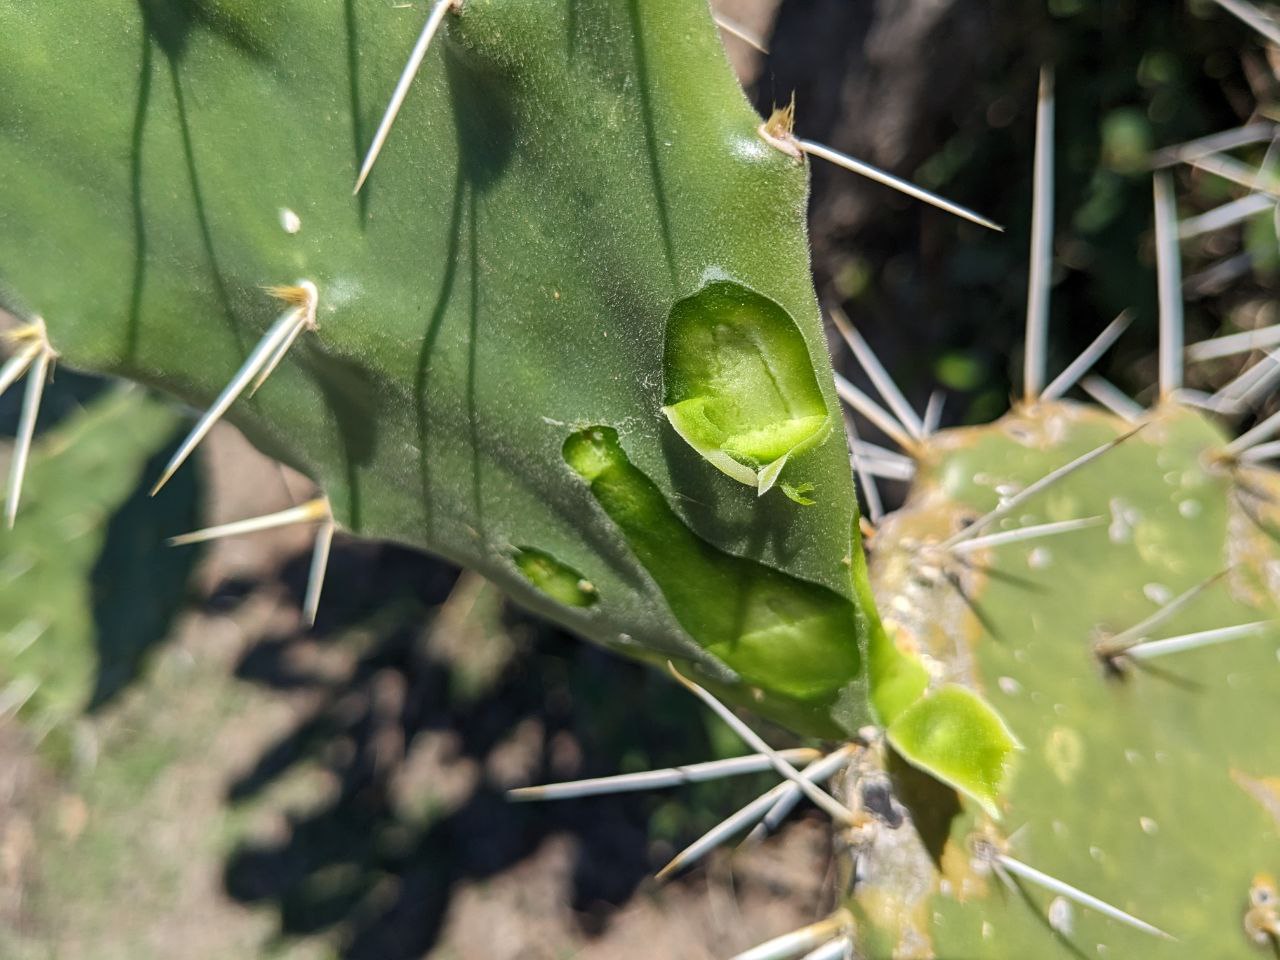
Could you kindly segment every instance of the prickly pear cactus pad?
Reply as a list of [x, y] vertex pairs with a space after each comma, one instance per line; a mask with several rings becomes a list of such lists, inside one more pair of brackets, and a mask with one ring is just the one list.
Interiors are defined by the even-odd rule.
[[[1280, 863], [1280, 744], [1271, 731], [1280, 683], [1275, 597], [1279, 565], [1275, 474], [1233, 463], [1223, 452], [1228, 439], [1200, 414], [1170, 403], [1154, 409], [1137, 433], [1031, 498], [971, 541], [975, 549], [940, 548], [973, 521], [1061, 465], [1133, 430], [1135, 425], [1098, 410], [1064, 403], [1040, 403], [1017, 410], [991, 426], [945, 431], [928, 440], [907, 506], [886, 518], [871, 544], [871, 575], [887, 629], [901, 647], [923, 656], [933, 684], [957, 683], [987, 694], [1025, 745], [995, 820], [970, 803], [957, 805], [880, 753], [848, 788], [873, 816], [855, 843], [859, 879], [852, 900], [866, 957], [1257, 957], [1274, 955], [1277, 927], [1267, 897]], [[1073, 886], [1138, 919], [1126, 923], [1046, 885], [1032, 870]], [[1024, 539], [999, 535], [1052, 522], [1056, 533]]]
[[[473, 0], [432, 7], [441, 23], [363, 192], [352, 195], [358, 169], [424, 19], [422, 6], [311, 0], [112, 0], [89, 3], [10, 4], [0, 18], [0, 282], [4, 306], [24, 323], [44, 319], [49, 346], [66, 364], [141, 380], [207, 410], [246, 360], [274, 373], [225, 412], [262, 449], [306, 471], [324, 487], [336, 520], [351, 531], [417, 544], [478, 570], [575, 631], [640, 658], [674, 659], [725, 694], [810, 733], [849, 733], [868, 718], [861, 659], [866, 626], [848, 574], [857, 510], [807, 258], [804, 162], [768, 143], [732, 74], [703, 0]], [[587, 428], [611, 431], [616, 457], [673, 531], [669, 558], [654, 557], [563, 451], [567, 440]], [[827, 624], [810, 648], [821, 682], [755, 669], [751, 638], [784, 644], [801, 633], [791, 614]], [[655, 562], [695, 571], [711, 555], [733, 558], [718, 576], [684, 583], [678, 600], [655, 573]], [[729, 599], [764, 583], [779, 596], [751, 608], [759, 621], [735, 622]]]

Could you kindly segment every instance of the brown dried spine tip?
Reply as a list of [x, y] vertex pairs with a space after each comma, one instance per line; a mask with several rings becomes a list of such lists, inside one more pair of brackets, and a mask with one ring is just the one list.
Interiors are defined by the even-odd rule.
[[799, 161], [803, 160], [803, 151], [794, 135], [795, 99], [793, 94], [791, 101], [784, 107], [775, 108], [771, 115], [759, 128], [759, 132], [763, 139], [772, 146]]

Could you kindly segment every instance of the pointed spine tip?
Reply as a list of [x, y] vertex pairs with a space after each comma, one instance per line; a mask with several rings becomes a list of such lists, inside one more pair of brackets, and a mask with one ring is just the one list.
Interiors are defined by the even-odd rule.
[[13, 529], [34, 437], [36, 423], [45, 385], [49, 375], [51, 365], [57, 354], [48, 343], [42, 321], [38, 321], [38, 349], [27, 370], [27, 381], [22, 404], [7, 488], [5, 512], [7, 529]]
[[740, 40], [760, 53], [767, 55], [769, 51], [764, 41], [753, 32], [731, 18], [723, 14], [715, 13], [713, 19], [717, 26], [727, 34]]
[[353, 190], [353, 195], [358, 194], [369, 176], [388, 138], [395, 121], [429, 49], [431, 43], [447, 13], [461, 11], [460, 0], [437, 0], [412, 51], [365, 156]]
[[279, 364], [288, 348], [304, 329], [315, 329], [318, 304], [318, 291], [316, 285], [307, 279], [290, 286], [267, 288], [267, 293], [290, 304], [290, 308], [274, 322], [210, 407], [199, 419], [167, 464], [161, 477], [149, 494], [155, 496], [216, 424], [247, 388], [257, 389], [268, 374]]
[[1029, 405], [1039, 399], [1045, 384], [1053, 257], [1054, 209], [1054, 118], [1053, 73], [1049, 66], [1041, 68], [1037, 102], [1033, 172], [1033, 185], [1030, 264], [1028, 283], [1024, 356], [1023, 401]]
[[316, 537], [303, 607], [303, 618], [309, 630], [315, 626], [336, 527], [331, 515], [328, 500], [324, 498], [323, 502], [326, 519], [321, 525]]
[[866, 178], [980, 226], [1003, 233], [1003, 228], [994, 222], [961, 205], [948, 200], [935, 193], [868, 163], [857, 159], [825, 145], [812, 141], [791, 137], [794, 146], [801, 152], [820, 158]]
[[1184, 333], [1181, 268], [1176, 205], [1171, 174], [1165, 170], [1157, 170], [1153, 176], [1154, 231], [1156, 252], [1159, 314], [1159, 341], [1158, 352], [1159, 392], [1161, 400], [1170, 400], [1182, 386], [1183, 374]]
[[219, 525], [168, 538], [169, 545], [178, 546], [255, 533], [278, 528], [319, 521], [332, 522], [332, 515], [327, 497], [319, 497], [294, 507], [266, 515]]

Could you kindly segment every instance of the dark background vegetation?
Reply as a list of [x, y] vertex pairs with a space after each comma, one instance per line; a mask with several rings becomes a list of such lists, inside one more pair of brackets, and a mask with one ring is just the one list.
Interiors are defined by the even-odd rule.
[[[1000, 414], [1020, 387], [1022, 324], [1025, 308], [1037, 76], [1042, 63], [1056, 71], [1055, 256], [1050, 371], [1061, 369], [1122, 309], [1134, 309], [1135, 325], [1100, 368], [1116, 384], [1146, 400], [1155, 378], [1156, 306], [1149, 155], [1152, 150], [1273, 116], [1277, 81], [1265, 44], [1210, 2], [963, 0], [867, 3], [838, 0], [783, 2], [754, 98], [762, 111], [796, 93], [799, 132], [933, 188], [1006, 226], [997, 236], [825, 165], [814, 165], [811, 221], [817, 286], [822, 296], [842, 304], [919, 407], [936, 385], [948, 389], [948, 422], [982, 422]], [[1274, 292], [1276, 248], [1273, 224], [1262, 222], [1186, 245], [1188, 343], [1228, 326], [1258, 324], [1259, 303]], [[1200, 212], [1241, 193], [1216, 178], [1181, 168], [1177, 174], [1182, 215]], [[1239, 251], [1247, 242], [1251, 262], [1224, 285], [1200, 290], [1195, 274]], [[1241, 155], [1258, 167], [1266, 150]]]

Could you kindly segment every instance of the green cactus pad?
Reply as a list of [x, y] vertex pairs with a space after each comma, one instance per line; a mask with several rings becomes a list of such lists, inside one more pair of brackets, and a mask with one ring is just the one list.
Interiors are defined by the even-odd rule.
[[[879, 529], [872, 552], [872, 577], [890, 635], [927, 664], [932, 682], [961, 684], [990, 698], [1025, 745], [995, 824], [975, 806], [948, 818], [935, 790], [889, 768], [907, 819], [896, 828], [882, 822], [862, 856], [863, 881], [855, 897], [867, 957], [1260, 957], [1271, 948], [1245, 932], [1255, 878], [1280, 870], [1280, 808], [1269, 782], [1280, 770], [1280, 740], [1267, 733], [1280, 689], [1279, 631], [1268, 625], [1235, 640], [1150, 660], [1107, 656], [1106, 641], [1201, 585], [1168, 620], [1145, 632], [1151, 640], [1274, 618], [1280, 554], [1274, 535], [1276, 476], [1266, 470], [1238, 468], [1222, 456], [1226, 438], [1199, 414], [1172, 406], [1158, 409], [1139, 433], [1028, 502], [999, 529], [1096, 516], [1098, 525], [1050, 537], [984, 548], [958, 559], [930, 550], [1008, 495], [1132, 427], [1111, 416], [1068, 404], [1046, 404], [1017, 411], [992, 426], [945, 432], [931, 441], [907, 505]], [[983, 855], [992, 848], [1087, 892], [1176, 936], [1176, 943], [1154, 938], [1020, 878], [1008, 889]]]
[[[650, 659], [675, 658], [739, 702], [754, 703], [756, 686], [689, 628], [645, 563], [560, 455], [565, 439], [588, 424], [609, 426], [681, 524], [713, 549], [830, 596], [833, 609], [854, 601], [847, 564], [857, 512], [822, 330], [808, 271], [805, 166], [767, 143], [729, 67], [707, 5], [699, 0], [468, 0], [446, 15], [363, 193], [351, 195], [359, 164], [424, 19], [419, 6], [288, 0], [265, 7], [229, 1], [50, 3], [14, 7], [0, 36], [0, 171], [0, 303], [21, 318], [42, 316], [65, 363], [140, 380], [206, 409], [279, 312], [263, 288], [309, 280], [318, 288], [317, 330], [305, 332], [259, 392], [234, 404], [228, 415], [257, 446], [317, 479], [348, 530], [419, 545], [481, 572], [539, 611], [612, 648]], [[849, 632], [820, 685], [840, 713], [817, 726], [847, 732], [866, 719], [856, 624], [845, 612]], [[730, 341], [717, 368], [693, 353], [727, 334]], [[787, 661], [796, 630], [783, 628], [767, 658]], [[762, 497], [778, 476], [795, 497]]]

